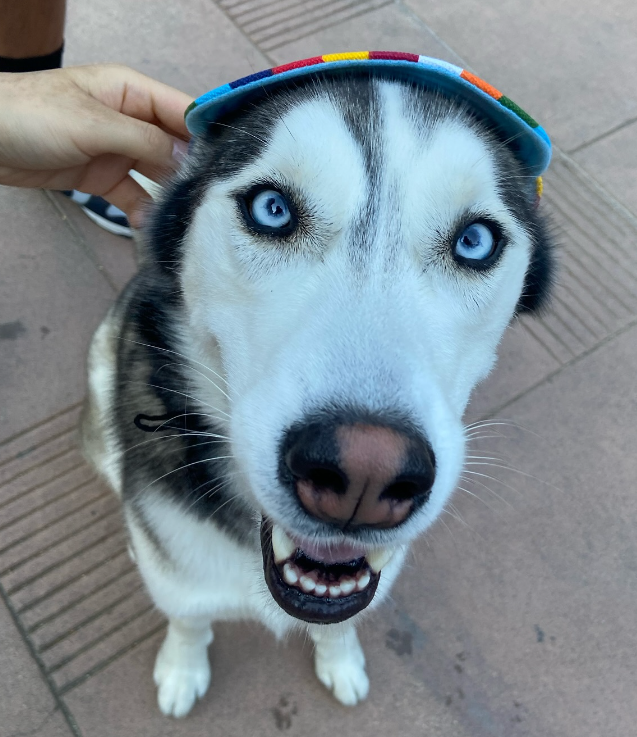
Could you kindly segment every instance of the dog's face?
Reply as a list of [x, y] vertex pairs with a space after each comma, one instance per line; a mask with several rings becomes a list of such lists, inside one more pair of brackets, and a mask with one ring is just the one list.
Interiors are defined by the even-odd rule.
[[517, 309], [532, 309], [543, 299], [550, 263], [547, 241], [534, 209], [535, 186], [509, 149], [461, 107], [407, 84], [365, 77], [307, 84], [278, 93], [213, 127], [208, 140], [197, 145], [186, 177], [191, 184], [193, 212], [183, 243], [180, 279], [189, 317], [183, 349], [198, 363], [197, 395], [230, 439], [236, 488], [261, 516], [266, 581], [277, 603], [297, 619], [330, 623], [350, 617], [372, 602], [383, 564], [437, 518], [457, 483], [463, 465], [465, 438], [461, 419], [473, 388], [493, 367], [498, 342]]

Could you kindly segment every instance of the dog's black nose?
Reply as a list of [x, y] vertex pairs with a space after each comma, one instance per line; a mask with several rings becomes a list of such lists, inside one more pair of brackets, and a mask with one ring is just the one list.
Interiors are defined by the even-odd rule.
[[310, 515], [341, 528], [362, 527], [391, 528], [405, 521], [412, 511], [428, 499], [435, 477], [435, 461], [432, 448], [426, 440], [407, 426], [372, 421], [369, 417], [359, 421], [327, 418], [296, 427], [289, 432], [282, 446], [281, 476], [294, 490], [301, 504]]

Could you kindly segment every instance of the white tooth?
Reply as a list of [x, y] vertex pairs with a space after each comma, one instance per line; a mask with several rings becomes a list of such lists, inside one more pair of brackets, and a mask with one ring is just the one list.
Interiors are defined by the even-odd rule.
[[327, 586], [326, 585], [321, 583], [317, 583], [314, 590], [315, 595], [320, 596], [326, 595], [325, 594], [327, 590]]
[[340, 596], [341, 594], [341, 589], [339, 585], [332, 585], [330, 586], [329, 587], [329, 593], [330, 597], [335, 598]]
[[294, 553], [296, 549], [295, 545], [282, 528], [275, 524], [272, 526], [272, 545], [274, 556], [276, 562], [281, 562], [291, 557]]
[[366, 559], [370, 567], [375, 573], [379, 573], [386, 564], [390, 561], [394, 554], [395, 550], [388, 548], [380, 548], [369, 553], [366, 557]]
[[340, 588], [343, 594], [344, 595], [348, 595], [353, 592], [353, 591], [356, 586], [356, 580], [349, 578], [345, 578], [340, 581]]
[[300, 578], [300, 584], [303, 590], [308, 593], [314, 590], [316, 585], [315, 581], [311, 578], [307, 576], [303, 575]]
[[369, 572], [365, 571], [357, 580], [357, 589], [360, 591], [367, 587], [370, 582], [371, 578]]
[[298, 583], [298, 576], [296, 571], [294, 567], [290, 563], [286, 563], [283, 568], [283, 575], [284, 579], [288, 584], [292, 585]]

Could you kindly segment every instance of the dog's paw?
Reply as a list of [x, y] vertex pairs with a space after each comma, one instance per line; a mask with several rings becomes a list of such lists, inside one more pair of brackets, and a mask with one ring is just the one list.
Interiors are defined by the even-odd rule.
[[158, 704], [162, 713], [168, 716], [183, 717], [189, 713], [197, 699], [202, 697], [207, 690], [210, 682], [211, 671], [205, 646], [198, 651], [176, 647], [167, 636], [158, 654], [155, 665], [153, 676], [158, 689]]
[[347, 652], [345, 657], [322, 657], [317, 653], [315, 660], [315, 670], [318, 678], [334, 696], [338, 701], [347, 706], [353, 706], [367, 697], [369, 690], [369, 681], [365, 668], [365, 659], [361, 649]]

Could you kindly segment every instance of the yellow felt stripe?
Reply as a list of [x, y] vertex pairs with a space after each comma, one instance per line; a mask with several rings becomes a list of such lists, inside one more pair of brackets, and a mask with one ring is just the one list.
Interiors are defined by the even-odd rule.
[[541, 197], [543, 193], [544, 186], [542, 177], [540, 176], [541, 177], [537, 177], [536, 184], [536, 192], [538, 197]]
[[324, 62], [328, 62], [344, 60], [369, 60], [369, 51], [362, 51], [360, 52], [354, 52], [338, 53], [323, 55], [322, 58]]

